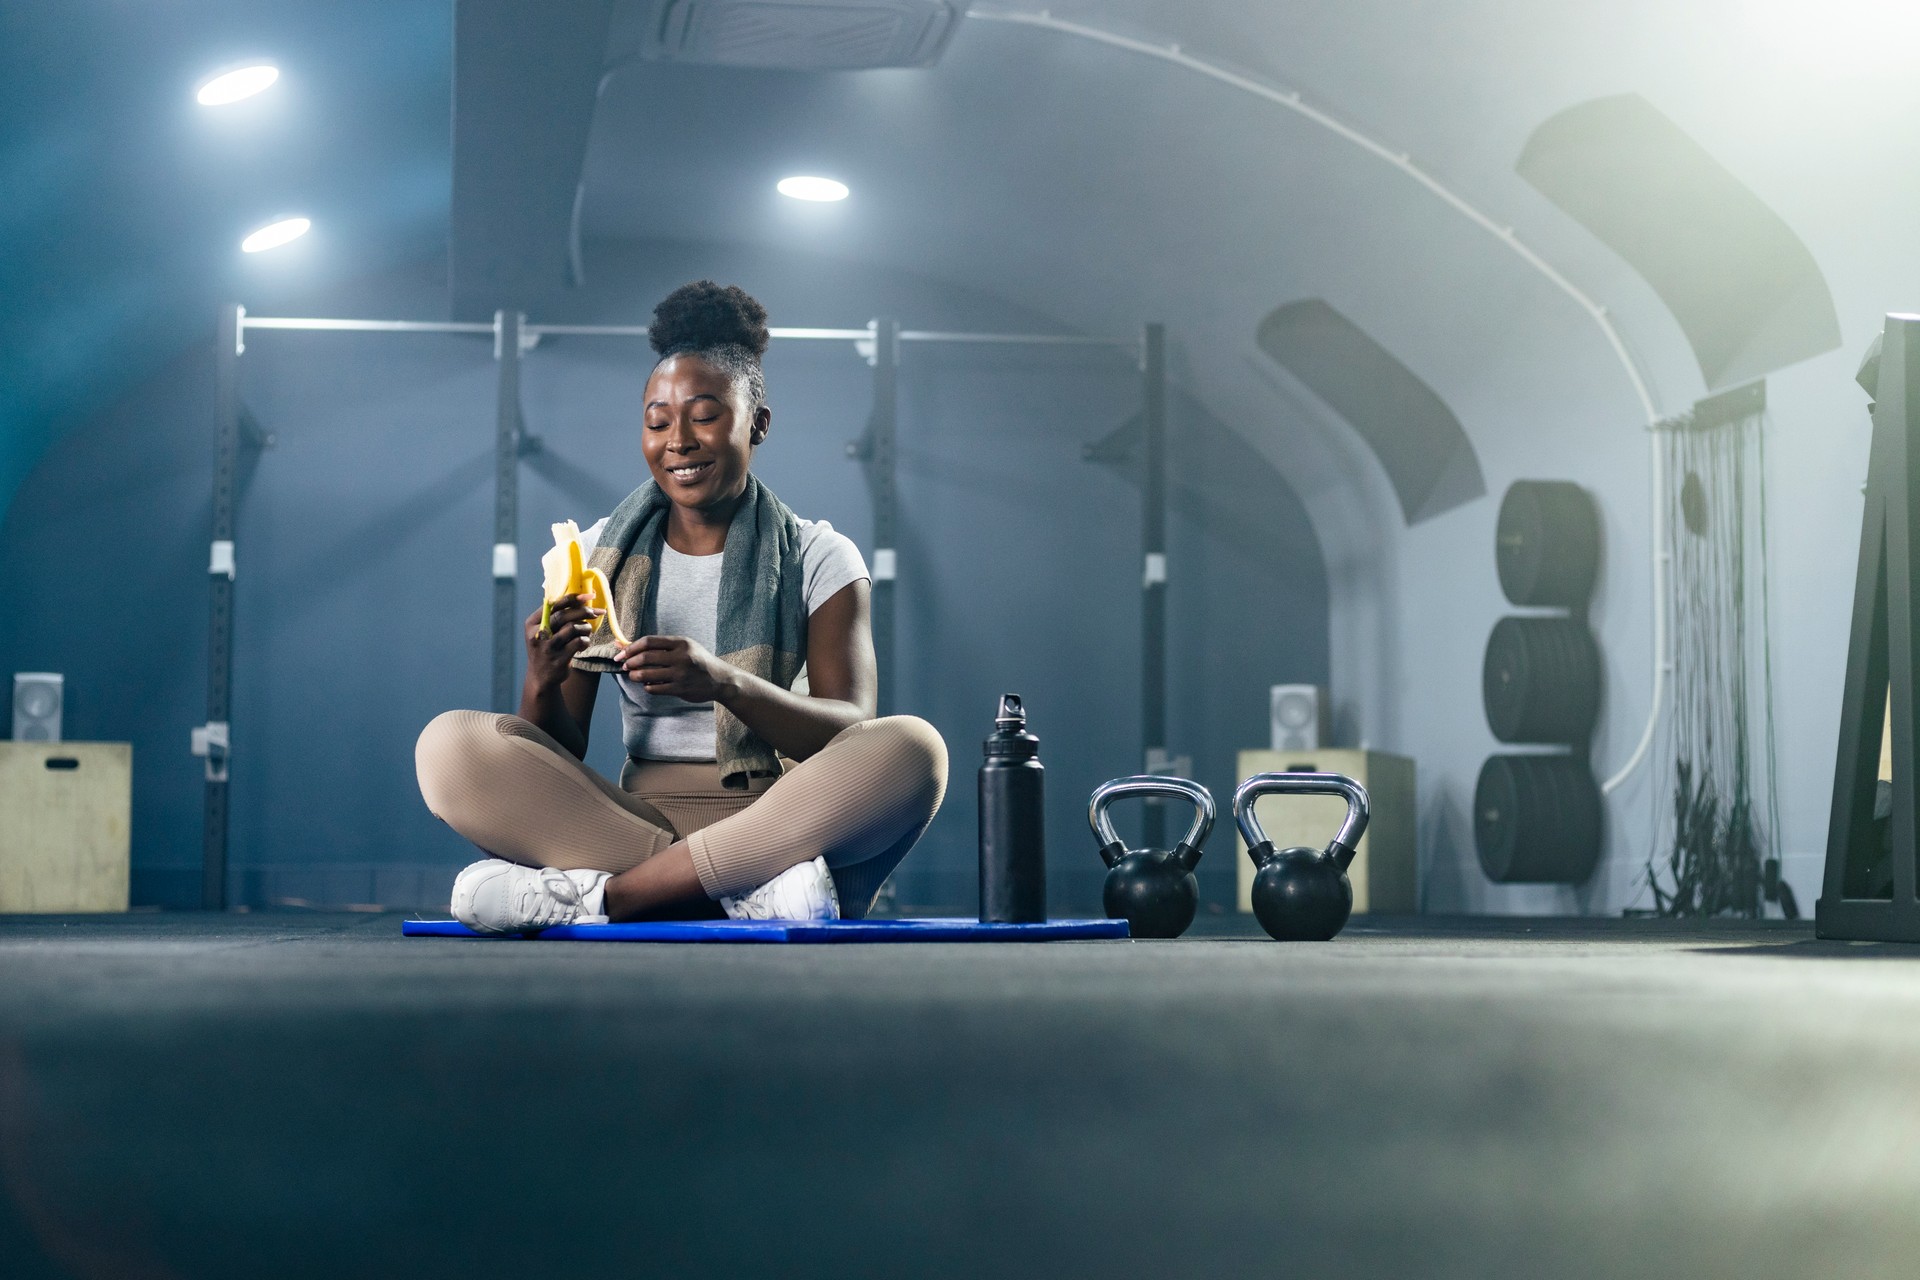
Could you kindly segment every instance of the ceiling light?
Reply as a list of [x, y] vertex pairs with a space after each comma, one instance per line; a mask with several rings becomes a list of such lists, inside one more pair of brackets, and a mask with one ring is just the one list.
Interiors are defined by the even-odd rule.
[[828, 202], [846, 199], [850, 193], [846, 185], [833, 179], [815, 176], [795, 176], [781, 179], [776, 188], [781, 194], [795, 199], [820, 202]]
[[281, 246], [307, 233], [312, 223], [305, 217], [294, 217], [273, 222], [252, 232], [241, 243], [242, 252], [257, 253]]
[[217, 74], [203, 82], [197, 90], [196, 99], [202, 105], [214, 106], [230, 104], [252, 96], [271, 86], [279, 77], [279, 69], [271, 64], [262, 63], [240, 67]]

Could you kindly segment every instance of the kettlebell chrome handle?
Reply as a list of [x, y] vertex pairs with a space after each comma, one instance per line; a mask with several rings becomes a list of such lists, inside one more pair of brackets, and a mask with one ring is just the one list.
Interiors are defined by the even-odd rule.
[[1092, 791], [1088, 814], [1090, 826], [1099, 842], [1101, 859], [1110, 867], [1128, 851], [1115, 831], [1108, 810], [1115, 801], [1125, 798], [1154, 796], [1183, 798], [1194, 804], [1194, 820], [1171, 854], [1190, 872], [1198, 861], [1201, 850], [1215, 822], [1216, 808], [1211, 792], [1199, 783], [1179, 777], [1152, 775], [1136, 775], [1109, 780]]
[[1355, 780], [1339, 774], [1302, 772], [1292, 773], [1258, 773], [1236, 787], [1233, 799], [1233, 815], [1255, 866], [1261, 865], [1263, 847], [1270, 854], [1273, 846], [1254, 813], [1255, 801], [1267, 794], [1322, 794], [1339, 796], [1347, 802], [1347, 813], [1337, 833], [1324, 852], [1324, 856], [1334, 859], [1344, 873], [1356, 855], [1356, 846], [1368, 823], [1370, 815], [1370, 801], [1366, 789]]

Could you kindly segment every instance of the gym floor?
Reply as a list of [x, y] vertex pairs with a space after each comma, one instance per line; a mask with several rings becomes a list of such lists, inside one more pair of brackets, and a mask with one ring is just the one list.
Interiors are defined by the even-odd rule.
[[1179, 942], [806, 947], [608, 945], [402, 940], [397, 915], [284, 914], [0, 919], [0, 1254], [7, 1277], [739, 1274], [798, 1276], [1777, 1276], [1915, 1274], [1920, 1254], [1920, 949], [1820, 943], [1804, 925], [1679, 926], [1649, 921], [1358, 920], [1333, 944], [1273, 944], [1229, 918]]

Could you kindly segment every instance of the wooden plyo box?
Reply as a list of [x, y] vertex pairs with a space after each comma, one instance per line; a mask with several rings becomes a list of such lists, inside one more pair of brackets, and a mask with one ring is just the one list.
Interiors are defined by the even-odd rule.
[[129, 896], [131, 747], [128, 743], [0, 741], [0, 913], [114, 912], [127, 910]]
[[[1260, 772], [1334, 772], [1357, 780], [1369, 793], [1371, 816], [1348, 874], [1353, 888], [1354, 914], [1370, 912], [1410, 914], [1418, 911], [1417, 859], [1415, 840], [1415, 767], [1412, 759], [1380, 752], [1325, 748], [1317, 751], [1242, 750], [1238, 755], [1238, 778], [1242, 781]], [[1337, 832], [1346, 812], [1346, 801], [1334, 796], [1268, 795], [1255, 802], [1254, 813], [1276, 848], [1299, 847], [1324, 848]], [[1251, 891], [1255, 870], [1236, 831], [1239, 911], [1251, 912]]]

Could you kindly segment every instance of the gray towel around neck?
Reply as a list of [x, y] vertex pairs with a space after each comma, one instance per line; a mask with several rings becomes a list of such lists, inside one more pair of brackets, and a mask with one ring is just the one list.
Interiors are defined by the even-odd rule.
[[[752, 474], [726, 536], [717, 622], [717, 656], [737, 668], [789, 689], [805, 661], [807, 622], [798, 518]], [[622, 501], [610, 515], [587, 564], [605, 573], [611, 586], [612, 611], [626, 634], [636, 639], [654, 633], [656, 573], [671, 503], [649, 479]], [[724, 787], [746, 789], [752, 776], [780, 774], [778, 754], [725, 707], [715, 705], [716, 756]], [[582, 670], [613, 673], [618, 646], [604, 620], [571, 665]]]

